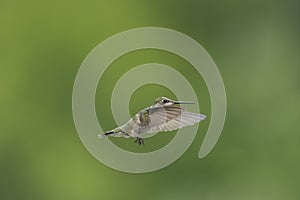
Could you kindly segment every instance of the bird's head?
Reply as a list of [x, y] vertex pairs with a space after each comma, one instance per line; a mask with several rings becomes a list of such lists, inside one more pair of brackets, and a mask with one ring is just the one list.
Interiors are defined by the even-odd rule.
[[194, 104], [193, 102], [177, 101], [164, 97], [160, 97], [158, 98], [154, 101], [153, 107], [154, 106], [167, 106], [172, 105], [187, 104]]

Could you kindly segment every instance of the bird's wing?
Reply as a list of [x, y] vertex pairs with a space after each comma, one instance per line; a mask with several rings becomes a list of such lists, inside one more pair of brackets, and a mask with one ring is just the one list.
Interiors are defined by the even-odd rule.
[[150, 107], [148, 110], [149, 114], [149, 124], [151, 128], [146, 132], [151, 133], [153, 133], [165, 131], [170, 131], [189, 126], [193, 125], [206, 118], [206, 116], [201, 114], [186, 111], [186, 110], [178, 106], [174, 105], [169, 105], [171, 106]]

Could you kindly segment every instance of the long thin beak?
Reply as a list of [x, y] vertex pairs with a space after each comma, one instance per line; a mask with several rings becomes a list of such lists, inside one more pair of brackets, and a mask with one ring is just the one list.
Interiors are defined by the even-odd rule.
[[175, 101], [172, 103], [177, 104], [196, 104], [194, 102], [182, 101]]

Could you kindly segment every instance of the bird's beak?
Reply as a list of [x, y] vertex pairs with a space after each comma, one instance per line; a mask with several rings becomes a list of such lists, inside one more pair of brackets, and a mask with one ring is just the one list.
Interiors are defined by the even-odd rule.
[[172, 103], [177, 104], [194, 104], [194, 102], [182, 101], [175, 101]]

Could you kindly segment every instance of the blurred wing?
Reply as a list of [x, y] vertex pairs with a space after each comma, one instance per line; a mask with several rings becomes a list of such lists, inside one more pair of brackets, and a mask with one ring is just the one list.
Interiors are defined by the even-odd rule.
[[197, 123], [206, 118], [206, 116], [201, 114], [196, 113], [188, 112], [184, 109], [178, 106], [172, 105], [170, 106], [163, 106], [159, 107], [149, 108], [150, 126], [151, 128], [146, 132], [151, 133], [153, 133], [165, 131], [170, 131], [174, 130], [188, 126], [195, 125], [193, 124]]

